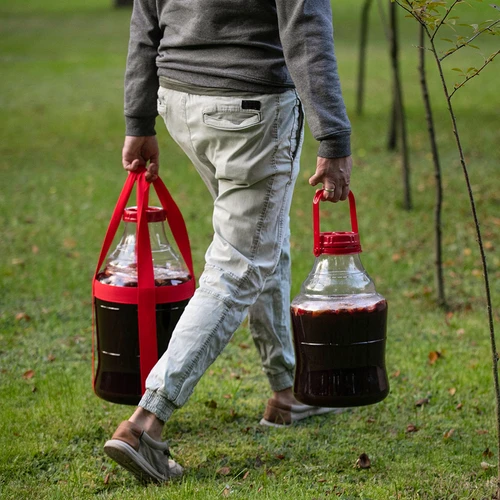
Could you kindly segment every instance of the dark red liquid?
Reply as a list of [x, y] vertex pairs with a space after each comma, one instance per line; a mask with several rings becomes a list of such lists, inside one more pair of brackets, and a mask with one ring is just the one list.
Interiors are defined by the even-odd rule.
[[[95, 383], [95, 391], [98, 396], [108, 401], [122, 404], [137, 405], [142, 396], [140, 370], [138, 320], [138, 309], [136, 304], [125, 304], [105, 301], [95, 298], [95, 313], [97, 340], [97, 358], [98, 362]], [[156, 304], [157, 349], [159, 357], [166, 351], [173, 331], [188, 302], [190, 302], [186, 300], [172, 303]], [[137, 286], [137, 278], [129, 278], [111, 274], [105, 270], [96, 277], [99, 281], [116, 286]], [[155, 280], [156, 286], [174, 286], [192, 279], [187, 275], [176, 279]]]
[[349, 407], [373, 404], [385, 398], [390, 390], [385, 367], [385, 352], [387, 309], [387, 302], [383, 300], [372, 306], [338, 310], [310, 311], [294, 305], [291, 310], [296, 358], [296, 367], [294, 389], [296, 398], [305, 404], [329, 407]]

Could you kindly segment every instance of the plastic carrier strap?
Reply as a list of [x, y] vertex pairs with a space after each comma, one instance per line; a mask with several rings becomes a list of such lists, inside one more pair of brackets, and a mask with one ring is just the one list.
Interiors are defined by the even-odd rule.
[[[320, 215], [319, 204], [323, 199], [323, 195], [324, 189], [317, 190], [313, 199], [313, 226], [314, 248], [315, 249], [319, 248], [320, 238]], [[349, 203], [351, 224], [352, 232], [358, 233], [358, 227], [356, 207], [355, 198], [353, 192], [349, 191], [348, 197]]]
[[151, 255], [152, 255], [147, 218], [147, 211], [149, 195], [149, 184], [145, 179], [145, 172], [139, 176], [137, 183], [137, 244], [138, 306], [138, 321], [139, 343], [141, 387], [144, 394], [146, 378], [158, 359], [156, 331], [156, 307], [154, 273]]
[[[144, 393], [146, 379], [158, 358], [156, 334], [156, 306], [154, 276], [146, 211], [148, 204], [150, 183], [145, 180], [146, 169], [142, 168], [137, 171], [129, 173], [112, 215], [104, 240], [96, 268], [93, 281], [93, 298], [95, 294], [95, 288], [96, 278], [112, 243], [121, 221], [123, 213], [135, 183], [137, 182], [137, 254], [138, 280], [137, 295], [141, 384]], [[182, 256], [188, 267], [191, 277], [192, 294], [195, 288], [195, 278], [190, 245], [187, 230], [181, 213], [165, 185], [159, 177], [152, 183], [162, 206], [166, 210], [168, 224]], [[92, 337], [92, 348], [93, 384], [95, 384], [95, 333]]]

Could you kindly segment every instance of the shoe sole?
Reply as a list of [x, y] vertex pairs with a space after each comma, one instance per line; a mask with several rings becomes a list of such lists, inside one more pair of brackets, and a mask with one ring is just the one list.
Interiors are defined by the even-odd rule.
[[289, 427], [295, 423], [304, 419], [314, 416], [322, 415], [330, 413], [337, 414], [343, 413], [347, 408], [333, 408], [319, 407], [317, 408], [312, 408], [306, 411], [298, 413], [292, 413], [291, 420], [293, 421], [289, 424], [281, 424], [269, 421], [263, 418], [260, 420], [259, 424], [264, 426], [281, 428], [285, 427]]
[[159, 483], [169, 480], [160, 474], [138, 453], [131, 446], [124, 442], [116, 439], [107, 441], [104, 446], [105, 453], [113, 460], [121, 466], [133, 474], [137, 479], [143, 483]]

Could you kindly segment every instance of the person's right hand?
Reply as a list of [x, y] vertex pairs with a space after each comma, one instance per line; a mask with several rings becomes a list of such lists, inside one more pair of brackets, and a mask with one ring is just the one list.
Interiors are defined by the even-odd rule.
[[159, 148], [156, 136], [142, 136], [138, 137], [126, 135], [122, 152], [122, 160], [123, 168], [128, 171], [134, 171], [141, 167], [146, 167], [146, 180], [151, 183], [158, 178], [159, 164]]

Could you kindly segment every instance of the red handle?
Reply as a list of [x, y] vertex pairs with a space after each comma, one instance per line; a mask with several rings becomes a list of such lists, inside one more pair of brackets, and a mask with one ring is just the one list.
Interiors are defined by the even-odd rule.
[[[319, 249], [320, 245], [320, 215], [319, 204], [322, 199], [323, 201], [323, 195], [324, 189], [317, 190], [313, 199], [313, 227], [314, 249], [314, 255], [318, 256], [320, 253]], [[357, 216], [355, 198], [351, 190], [349, 192], [348, 196], [349, 204], [352, 233], [359, 233], [358, 228]]]

